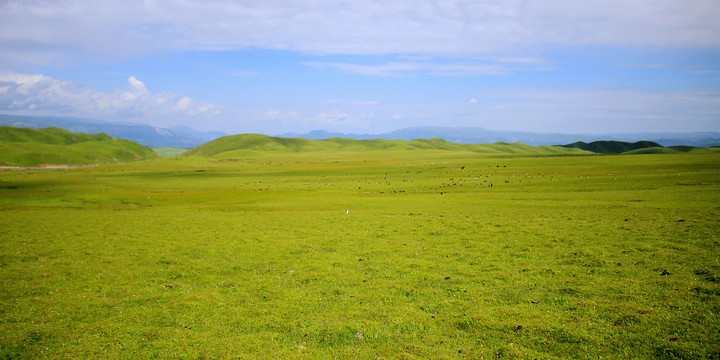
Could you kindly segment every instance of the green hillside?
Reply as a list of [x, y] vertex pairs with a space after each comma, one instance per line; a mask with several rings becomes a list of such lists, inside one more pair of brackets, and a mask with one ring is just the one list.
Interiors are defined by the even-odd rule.
[[615, 154], [619, 154], [640, 149], [651, 148], [663, 148], [661, 145], [651, 141], [640, 141], [632, 143], [617, 141], [596, 141], [589, 143], [581, 141], [562, 146], [566, 148], [574, 148], [581, 149], [597, 153]]
[[684, 146], [686, 145], [664, 147], [656, 142], [648, 141], [640, 141], [632, 143], [617, 141], [598, 141], [587, 143], [581, 141], [566, 145], [562, 145], [559, 147], [580, 149], [590, 151], [595, 153], [610, 154], [663, 154], [686, 153], [705, 153], [720, 152], [720, 148], [716, 147], [706, 147]]
[[339, 153], [377, 151], [389, 151], [436, 150], [463, 152], [474, 152], [486, 154], [581, 154], [589, 152], [579, 149], [550, 146], [530, 146], [518, 143], [474, 144], [457, 144], [441, 139], [391, 140], [378, 139], [368, 140], [357, 140], [346, 138], [334, 138], [322, 140], [311, 140], [300, 138], [285, 138], [254, 134], [239, 134], [220, 138], [185, 152], [183, 156], [191, 156], [196, 155], [217, 158], [237, 158], [267, 154], [312, 152]]
[[705, 147], [683, 146], [670, 146], [668, 147], [651, 147], [634, 150], [623, 153], [624, 154], [665, 154], [688, 153], [707, 153], [720, 152], [720, 147]]
[[157, 154], [151, 149], [128, 140], [122, 140], [114, 138], [106, 134], [92, 134], [74, 133], [58, 128], [32, 129], [28, 128], [0, 127], [0, 165], [11, 166], [30, 166], [42, 164], [56, 164], [79, 165], [114, 163], [158, 158]]

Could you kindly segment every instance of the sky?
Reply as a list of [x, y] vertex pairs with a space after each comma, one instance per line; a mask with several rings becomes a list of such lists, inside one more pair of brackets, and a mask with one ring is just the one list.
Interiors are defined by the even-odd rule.
[[602, 133], [720, 131], [720, 0], [711, 0], [319, 0], [50, 0], [0, 0], [0, 114], [66, 116], [167, 127], [181, 126], [232, 133], [301, 133], [320, 129], [332, 132], [376, 134], [408, 127], [427, 126], [471, 127], [544, 133], [593, 134]]

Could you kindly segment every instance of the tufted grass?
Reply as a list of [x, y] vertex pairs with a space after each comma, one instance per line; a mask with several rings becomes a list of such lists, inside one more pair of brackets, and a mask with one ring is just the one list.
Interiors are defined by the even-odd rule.
[[720, 357], [720, 157], [716, 154], [592, 156], [500, 156], [415, 150], [365, 153], [345, 153], [330, 157], [303, 154], [258, 156], [224, 161], [195, 158], [177, 158], [80, 169], [7, 170], [0, 172], [0, 358], [208, 358], [391, 359], [510, 358], [703, 359]]

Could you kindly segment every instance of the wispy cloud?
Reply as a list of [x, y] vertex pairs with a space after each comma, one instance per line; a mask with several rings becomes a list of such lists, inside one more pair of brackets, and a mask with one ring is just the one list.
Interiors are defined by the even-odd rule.
[[25, 111], [46, 112], [57, 114], [133, 119], [144, 119], [156, 115], [190, 116], [217, 114], [220, 110], [213, 104], [194, 100], [179, 93], [167, 92], [153, 93], [148, 90], [144, 83], [133, 76], [128, 77], [127, 89], [119, 89], [110, 93], [101, 91], [70, 81], [61, 81], [39, 74], [2, 73], [0, 77], [0, 110], [21, 113]]
[[244, 128], [251, 129], [260, 126], [264, 126], [271, 125], [286, 132], [299, 131], [307, 131], [320, 129], [350, 131], [360, 129], [365, 129], [370, 126], [376, 121], [381, 121], [374, 112], [360, 111], [343, 111], [339, 110], [315, 112], [313, 109], [305, 109], [305, 111], [285, 110], [272, 109], [267, 111], [260, 116], [247, 116], [243, 123]]
[[374, 121], [376, 117], [375, 113], [362, 112], [354, 113], [339, 111], [333, 111], [329, 112], [317, 113], [313, 118], [307, 120], [312, 123], [321, 128], [337, 129], [348, 128], [354, 128], [359, 129], [368, 127]]
[[621, 65], [622, 68], [635, 69], [660, 69], [665, 68], [668, 66], [666, 64], [654, 63], [648, 63], [644, 64], [629, 64]]
[[334, 68], [344, 72], [373, 76], [405, 76], [419, 74], [424, 74], [448, 76], [481, 75], [498, 75], [508, 73], [510, 68], [497, 64], [450, 63], [412, 62], [393, 61], [381, 64], [365, 64], [351, 63], [329, 62], [307, 62], [306, 65], [318, 67], [325, 67]]
[[399, 56], [399, 60], [376, 64], [339, 62], [307, 62], [305, 65], [326, 68], [333, 68], [345, 72], [371, 76], [407, 76], [421, 74], [444, 76], [468, 76], [501, 75], [519, 71], [544, 71], [555, 70], [555, 66], [548, 59], [538, 58], [483, 58], [462, 60], [458, 59], [433, 58], [428, 56], [423, 57], [424, 61], [404, 61], [405, 56]]
[[[476, 94], [474, 98], [479, 106], [477, 115], [484, 119], [483, 126], [490, 128], [545, 132], [549, 129], [561, 129], [567, 133], [586, 133], [609, 132], [608, 128], [626, 132], [637, 131], [645, 132], [662, 131], [698, 131], [718, 128], [717, 117], [717, 109], [720, 104], [720, 93], [711, 91], [649, 91], [638, 89], [575, 89], [563, 90], [529, 89], [527, 90], [500, 90]], [[503, 118], [501, 123], [496, 121]]]
[[[13, 72], [0, 75], [0, 111], [142, 120], [172, 124], [183, 119], [202, 119], [196, 123], [208, 128], [213, 120], [220, 128], [236, 121], [239, 130], [288, 128], [292, 126], [351, 128], [365, 124], [381, 128], [437, 124], [465, 126], [499, 124], [504, 128], [539, 130], [591, 127], [604, 122], [604, 128], [642, 126], [717, 128], [718, 94], [680, 91], [654, 93], [650, 90], [717, 88], [716, 59], [720, 46], [720, 1], [706, 0], [559, 0], [537, 1], [477, 0], [256, 1], [148, 0], [109, 1], [101, 0], [0, 0], [0, 69]], [[104, 71], [125, 74], [128, 83], [114, 84], [115, 76], [106, 76]], [[193, 95], [152, 89], [193, 88]], [[153, 72], [153, 83], [143, 83], [145, 73]], [[74, 75], [93, 83], [70, 81]], [[556, 89], [571, 87], [576, 90], [563, 92]], [[625, 92], [617, 89], [644, 88]]]
[[689, 74], [697, 74], [701, 75], [708, 74], [716, 74], [720, 73], [720, 70], [693, 70], [689, 71], [684, 71], [684, 73]]
[[373, 55], [393, 54], [461, 56], [484, 53], [514, 53], [527, 48], [598, 45], [685, 48], [720, 48], [720, 1], [642, 0], [635, 1], [615, 0], [518, 2], [501, 0], [471, 1], [400, 0], [391, 2], [380, 0], [341, 2], [330, 0], [307, 1], [293, 0], [242, 2], [223, 0], [210, 2], [197, 0], [173, 1], [127, 1], [111, 2], [96, 0], [19, 1], [9, 0], [0, 4], [0, 50], [5, 61], [57, 62], [64, 58], [112, 57], [167, 50], [221, 50], [251, 48], [296, 50], [307, 53]]

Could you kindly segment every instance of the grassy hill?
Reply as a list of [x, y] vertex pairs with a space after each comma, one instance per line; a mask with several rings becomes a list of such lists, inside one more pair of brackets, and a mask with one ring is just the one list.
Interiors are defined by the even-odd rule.
[[643, 148], [626, 152], [623, 154], [664, 154], [687, 153], [705, 153], [720, 152], [720, 147], [706, 147], [684, 146], [672, 146], [668, 147], [653, 147]]
[[617, 141], [598, 141], [587, 143], [580, 141], [570, 144], [561, 146], [565, 148], [573, 148], [587, 150], [595, 153], [612, 154], [661, 154], [684, 153], [697, 153], [720, 152], [720, 148], [716, 147], [699, 147], [682, 145], [665, 147], [655, 142], [649, 141], [640, 141], [632, 143]]
[[368, 140], [358, 140], [346, 138], [335, 138], [320, 140], [310, 140], [302, 138], [286, 138], [255, 134], [243, 134], [223, 137], [192, 149], [182, 155], [187, 156], [197, 155], [215, 158], [235, 158], [267, 154], [311, 152], [338, 153], [349, 152], [386, 151], [439, 150], [461, 152], [474, 152], [488, 154], [579, 154], [588, 152], [581, 149], [546, 146], [530, 146], [518, 143], [474, 144], [457, 144], [441, 139], [391, 140], [378, 139]]
[[33, 129], [27, 128], [0, 127], [0, 165], [15, 166], [29, 166], [43, 164], [58, 164], [77, 165], [115, 163], [158, 158], [158, 156], [153, 150], [128, 140], [122, 140], [114, 138], [106, 134], [92, 134], [74, 133], [58, 128]]
[[633, 143], [618, 141], [596, 141], [588, 143], [580, 141], [574, 143], [562, 146], [566, 148], [576, 148], [594, 152], [596, 153], [619, 154], [640, 149], [651, 148], [663, 148], [663, 146], [651, 141], [640, 141]]

